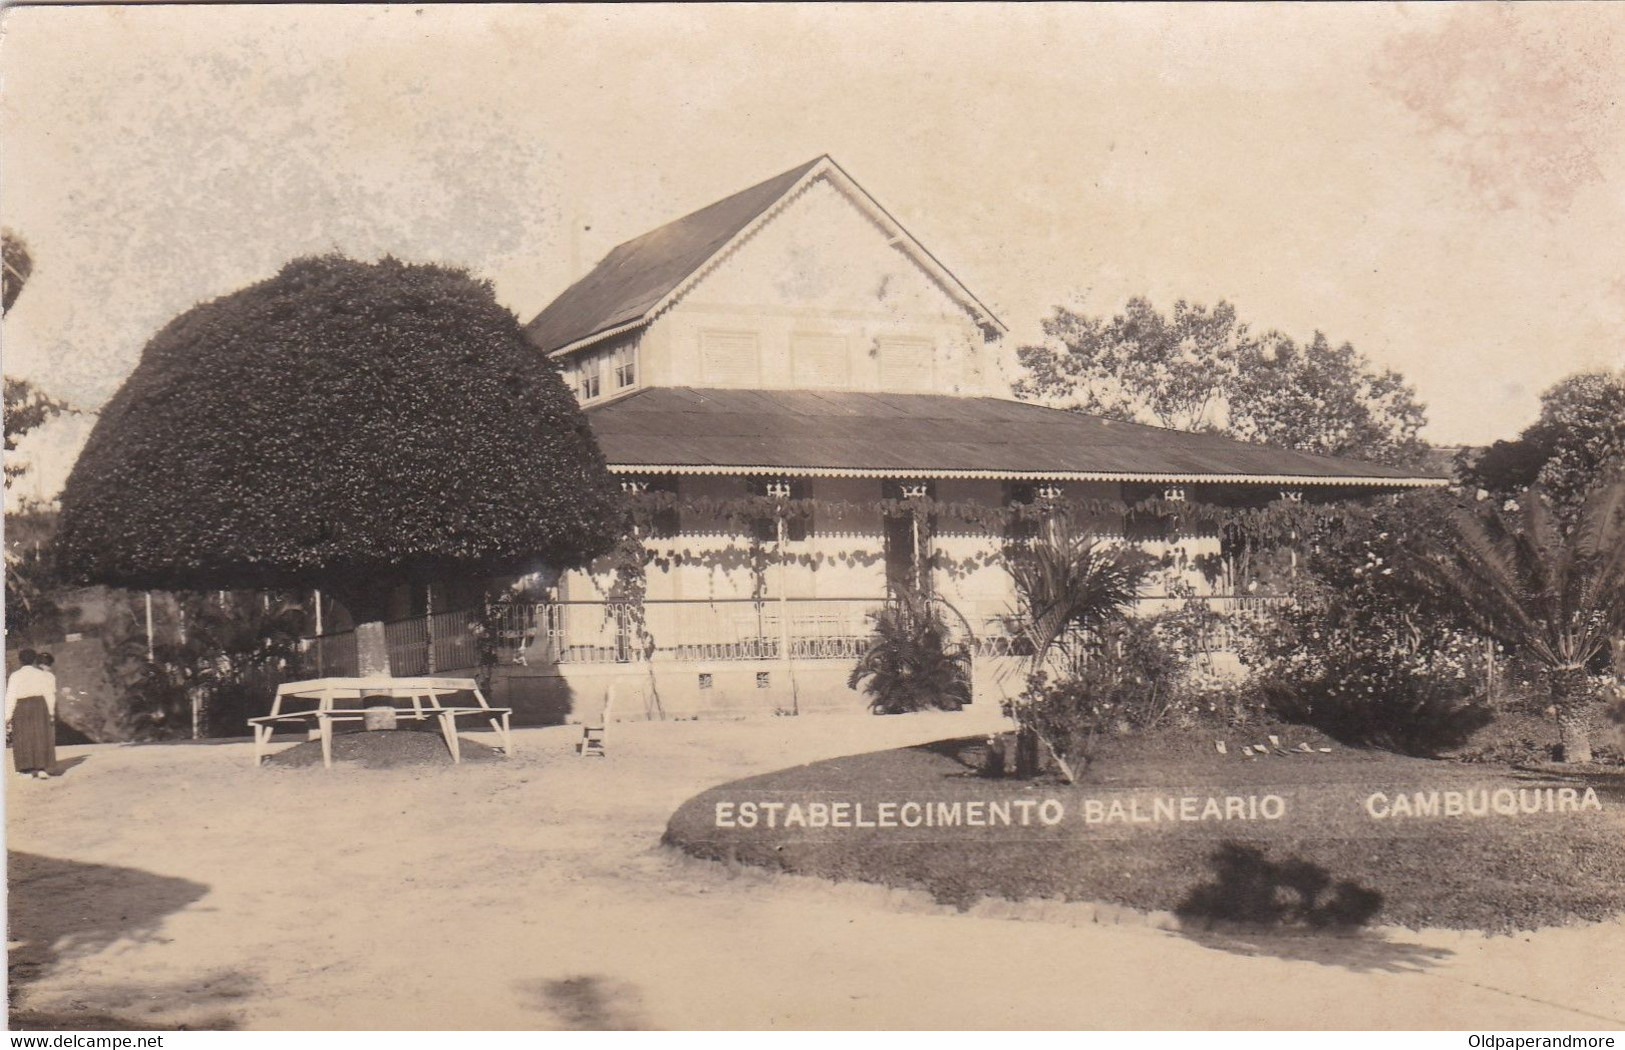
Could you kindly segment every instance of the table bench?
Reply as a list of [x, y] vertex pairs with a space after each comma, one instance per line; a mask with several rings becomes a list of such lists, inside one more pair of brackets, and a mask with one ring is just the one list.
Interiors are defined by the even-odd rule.
[[[461, 716], [483, 717], [500, 737], [503, 755], [512, 756], [511, 708], [490, 706], [473, 679], [428, 677], [416, 678], [369, 677], [365, 678], [328, 678], [280, 684], [268, 715], [247, 719], [254, 732], [254, 763], [261, 766], [272, 737], [279, 726], [301, 725], [314, 726], [321, 737], [324, 767], [332, 768], [333, 723], [366, 719], [366, 706], [391, 706], [397, 717], [417, 720], [437, 719], [454, 763], [461, 763], [456, 721]], [[477, 705], [444, 705], [440, 697], [463, 692], [472, 693]], [[316, 708], [297, 711], [284, 711], [285, 700], [316, 700]], [[365, 706], [336, 707], [337, 702], [351, 700]]]

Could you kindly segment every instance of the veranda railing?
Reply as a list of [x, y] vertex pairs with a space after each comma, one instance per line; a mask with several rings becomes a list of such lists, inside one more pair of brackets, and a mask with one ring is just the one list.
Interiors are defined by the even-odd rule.
[[[534, 666], [637, 663], [649, 658], [690, 662], [790, 660], [800, 661], [855, 660], [871, 642], [875, 617], [887, 603], [877, 598], [730, 599], [648, 600], [641, 607], [623, 600], [508, 603], [495, 606], [486, 625], [473, 610], [446, 612], [385, 623], [392, 671], [401, 676], [474, 668], [479, 662], [478, 635], [487, 626], [494, 628], [498, 663]], [[953, 635], [970, 643], [978, 657], [1026, 655], [1026, 646], [1012, 602], [997, 600], [959, 602], [944, 614]], [[1250, 594], [1196, 598], [1155, 596], [1141, 600], [1138, 611], [1152, 613], [1200, 601], [1219, 614], [1203, 641], [1203, 650], [1219, 651], [1233, 647], [1235, 629], [1285, 599]], [[354, 633], [347, 632], [306, 640], [307, 660], [318, 674], [341, 676], [357, 673]]]

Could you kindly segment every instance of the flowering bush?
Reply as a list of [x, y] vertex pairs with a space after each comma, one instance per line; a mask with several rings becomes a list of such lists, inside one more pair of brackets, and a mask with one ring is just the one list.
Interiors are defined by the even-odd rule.
[[1277, 717], [1314, 726], [1346, 742], [1371, 745], [1410, 754], [1431, 755], [1462, 744], [1493, 717], [1487, 704], [1485, 642], [1436, 605], [1407, 572], [1396, 569], [1401, 551], [1421, 533], [1436, 527], [1443, 501], [1409, 497], [1350, 514], [1315, 538], [1292, 605], [1271, 613], [1251, 636], [1242, 639], [1241, 655], [1250, 672], [1249, 683]]

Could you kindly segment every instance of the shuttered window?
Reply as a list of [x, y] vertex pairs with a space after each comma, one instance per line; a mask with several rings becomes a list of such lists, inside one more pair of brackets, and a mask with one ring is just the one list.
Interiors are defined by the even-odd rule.
[[801, 334], [793, 336], [791, 346], [794, 385], [800, 388], [846, 388], [849, 384], [848, 346], [845, 337], [838, 336]]
[[700, 334], [701, 371], [705, 384], [723, 386], [753, 386], [759, 382], [759, 348], [757, 335], [753, 332], [707, 330]]
[[917, 338], [883, 337], [879, 342], [880, 382], [883, 390], [912, 391], [933, 389], [933, 367], [934, 345], [930, 340]]

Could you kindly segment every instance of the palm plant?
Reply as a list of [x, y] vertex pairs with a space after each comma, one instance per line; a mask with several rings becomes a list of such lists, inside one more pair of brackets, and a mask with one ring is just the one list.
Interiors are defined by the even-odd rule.
[[1565, 530], [1538, 487], [1532, 488], [1515, 504], [1483, 514], [1458, 512], [1451, 530], [1411, 556], [1411, 565], [1430, 587], [1476, 629], [1537, 663], [1545, 673], [1558, 719], [1564, 761], [1584, 763], [1592, 760], [1588, 720], [1591, 691], [1588, 668], [1625, 627], [1625, 475], [1616, 476], [1594, 487], [1571, 527]]
[[1052, 523], [1029, 544], [1011, 549], [1005, 557], [1018, 597], [1022, 635], [1029, 644], [1034, 671], [1044, 667], [1054, 652], [1064, 656], [1068, 671], [1075, 670], [1087, 648], [1079, 644], [1081, 632], [1125, 616], [1150, 569], [1144, 555], [1121, 546], [1105, 546], [1089, 531], [1076, 532], [1060, 523]]
[[[1090, 531], [1074, 531], [1064, 520], [1047, 521], [1040, 534], [1028, 543], [1012, 547], [1005, 555], [1018, 597], [1021, 631], [1029, 648], [1028, 663], [1029, 681], [1036, 684], [1045, 670], [1056, 669], [1070, 682], [1078, 681], [1091, 652], [1089, 633], [1126, 616], [1150, 570], [1148, 557], [1130, 548], [1103, 545]], [[1066, 756], [1071, 746], [1044, 727], [1076, 720], [1041, 708], [1048, 693], [1034, 684], [1010, 705], [1009, 713], [1017, 721], [1017, 775], [1030, 775], [1037, 770], [1040, 741], [1056, 757], [1068, 782], [1076, 779]], [[1065, 736], [1076, 736], [1069, 728]]]
[[906, 592], [876, 615], [875, 636], [848, 677], [848, 688], [862, 687], [871, 699], [870, 710], [877, 714], [893, 714], [929, 709], [955, 710], [971, 701], [971, 654], [966, 646], [951, 639], [941, 613], [930, 600]]

